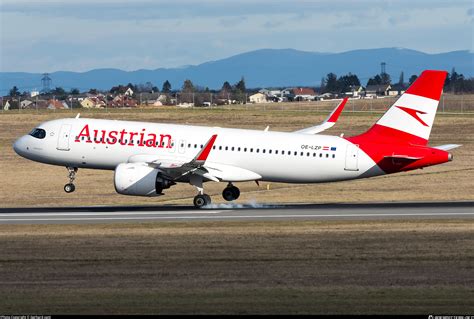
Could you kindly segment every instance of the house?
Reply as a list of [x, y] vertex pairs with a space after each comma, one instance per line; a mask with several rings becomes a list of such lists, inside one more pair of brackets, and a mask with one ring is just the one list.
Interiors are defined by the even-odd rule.
[[7, 100], [3, 107], [3, 109], [7, 111], [8, 110], [10, 110], [11, 106], [11, 104], [9, 100]]
[[275, 97], [282, 97], [282, 91], [277, 89], [262, 89], [257, 92], [264, 94], [268, 97], [270, 98]]
[[93, 96], [85, 98], [81, 101], [80, 102], [81, 107], [86, 108], [98, 108], [105, 107], [106, 105], [105, 99], [106, 100], [105, 96], [101, 95], [102, 96]]
[[315, 91], [311, 88], [293, 88], [291, 91], [290, 97], [291, 95], [294, 101], [300, 101], [307, 100], [305, 101], [314, 100], [316, 96], [316, 95]]
[[95, 102], [90, 98], [88, 97], [81, 100], [80, 103], [81, 107], [86, 108], [95, 108], [96, 106]]
[[287, 97], [292, 94], [292, 90], [291, 88], [287, 88], [282, 90], [281, 91], [281, 96]]
[[332, 93], [328, 92], [317, 96], [317, 99], [322, 101], [324, 100], [328, 100], [336, 98], [334, 97], [336, 96]]
[[249, 96], [249, 99], [250, 103], [266, 103], [267, 101], [267, 96], [264, 94], [259, 92]]
[[351, 85], [350, 87], [349, 85], [349, 90], [346, 92], [343, 93], [347, 96], [357, 97], [361, 97], [363, 95], [364, 89], [362, 86], [358, 85]]
[[382, 84], [378, 85], [368, 85], [366, 88], [366, 96], [388, 96], [389, 94], [389, 90], [391, 89], [391, 85], [389, 84]]
[[47, 100], [38, 100], [36, 101], [35, 102], [35, 106], [33, 106], [37, 109], [47, 109], [48, 105], [49, 104]]
[[134, 93], [134, 91], [129, 87], [124, 93], [124, 95], [131, 97]]
[[397, 84], [393, 84], [395, 85], [392, 85], [390, 90], [388, 91], [388, 95], [391, 96], [396, 96], [400, 95], [404, 93], [406, 89], [405, 89], [404, 85]]
[[21, 100], [20, 104], [20, 108], [23, 109], [29, 108], [29, 107], [33, 106], [33, 102], [29, 100]]
[[136, 107], [138, 104], [136, 100], [124, 95], [117, 95], [117, 96], [113, 98], [113, 100], [107, 102], [107, 105], [111, 107]]
[[48, 101], [47, 109], [69, 109], [69, 107], [66, 103], [65, 101], [61, 101], [54, 99], [52, 99]]

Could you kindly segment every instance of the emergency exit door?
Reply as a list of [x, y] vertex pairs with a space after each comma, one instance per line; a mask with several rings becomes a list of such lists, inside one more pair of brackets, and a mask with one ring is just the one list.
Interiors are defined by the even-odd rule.
[[358, 171], [358, 153], [359, 149], [358, 145], [350, 144], [348, 144], [346, 150], [345, 166], [345, 170], [352, 171]]

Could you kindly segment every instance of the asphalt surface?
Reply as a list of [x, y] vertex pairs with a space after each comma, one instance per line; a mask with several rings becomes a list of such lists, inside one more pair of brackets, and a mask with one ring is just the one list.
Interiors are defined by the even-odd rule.
[[198, 210], [188, 206], [109, 206], [75, 207], [14, 208], [0, 208], [0, 224], [73, 224], [96, 223], [171, 221], [234, 221], [241, 220], [254, 221], [277, 220], [356, 220], [409, 219], [474, 219], [474, 201], [462, 201], [460, 202], [417, 202], [342, 204], [257, 204], [253, 203], [243, 204], [217, 204], [205, 209]]

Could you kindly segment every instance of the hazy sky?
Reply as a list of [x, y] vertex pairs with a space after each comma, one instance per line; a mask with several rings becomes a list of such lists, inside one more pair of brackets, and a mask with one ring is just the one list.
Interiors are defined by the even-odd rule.
[[263, 0], [250, 1], [200, 0], [149, 1], [103, 0], [58, 0], [54, 1], [0, 0], [1, 38], [0, 71], [50, 72], [59, 70], [84, 71], [96, 68], [117, 68], [128, 70], [174, 67], [216, 60], [247, 51], [264, 48], [291, 48], [308, 51], [329, 52], [339, 52], [357, 49], [388, 47], [403, 47], [431, 53], [459, 50], [474, 50], [474, 2], [470, 0], [396, 0], [392, 1], [370, 0], [273, 1]]

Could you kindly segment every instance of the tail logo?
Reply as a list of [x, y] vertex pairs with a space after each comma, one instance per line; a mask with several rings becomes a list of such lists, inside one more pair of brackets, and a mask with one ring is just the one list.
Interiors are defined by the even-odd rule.
[[418, 114], [428, 114], [425, 112], [421, 111], [405, 107], [401, 106], [395, 106], [398, 108], [404, 111], [414, 118], [423, 125], [427, 127], [430, 126], [424, 122], [419, 116]]

